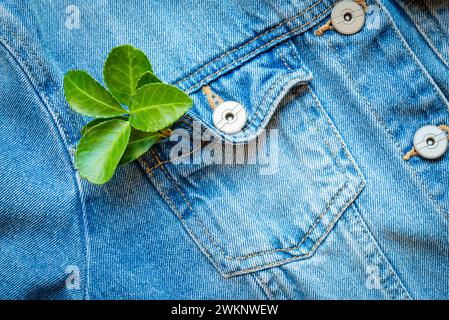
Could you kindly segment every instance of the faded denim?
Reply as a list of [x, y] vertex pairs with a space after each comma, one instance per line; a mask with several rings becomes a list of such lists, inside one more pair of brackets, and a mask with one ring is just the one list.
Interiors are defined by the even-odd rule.
[[[35, 1], [1, 0], [0, 5], [0, 169], [0, 298], [7, 299], [449, 299], [449, 247], [448, 238], [449, 188], [449, 151], [439, 160], [430, 161], [415, 157], [405, 162], [402, 157], [412, 147], [414, 133], [424, 125], [449, 124], [449, 4], [445, 1], [368, 0], [370, 21], [359, 33], [345, 37], [331, 30], [320, 37], [313, 33], [329, 19], [334, 0], [279, 1], [198, 0], [130, 1]], [[103, 63], [110, 48], [127, 42], [147, 53], [158, 77], [183, 89], [194, 99], [194, 107], [175, 128], [189, 132], [207, 132], [211, 138], [206, 144], [193, 140], [177, 160], [170, 155], [178, 142], [177, 137], [163, 141], [139, 160], [118, 170], [113, 180], [100, 187], [81, 179], [74, 166], [74, 153], [81, 129], [89, 120], [70, 110], [63, 96], [62, 78], [69, 69], [84, 69], [101, 81]], [[206, 148], [225, 142], [227, 146], [250, 146], [256, 138], [275, 131], [276, 156], [276, 171], [262, 173], [266, 166], [255, 164], [222, 164], [198, 159]], [[211, 109], [201, 88], [208, 85], [221, 99], [242, 102], [250, 119], [242, 132], [225, 136], [213, 126]]]

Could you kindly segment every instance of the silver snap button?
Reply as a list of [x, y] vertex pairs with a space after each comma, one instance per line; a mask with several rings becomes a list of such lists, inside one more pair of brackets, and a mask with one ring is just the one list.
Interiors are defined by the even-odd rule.
[[336, 31], [342, 34], [347, 35], [351, 35], [356, 33], [360, 31], [363, 27], [365, 23], [365, 13], [361, 5], [353, 1], [344, 0], [336, 4], [332, 11], [331, 16], [332, 25]]
[[220, 104], [214, 109], [213, 116], [213, 122], [216, 128], [224, 133], [229, 134], [234, 134], [240, 132], [246, 124], [248, 117], [247, 113], [244, 107], [240, 103], [232, 101], [227, 101]]
[[415, 149], [418, 154], [422, 157], [426, 159], [436, 159], [442, 156], [447, 151], [448, 147], [448, 140], [447, 133], [443, 130], [436, 126], [431, 125], [427, 125], [419, 129], [416, 133], [413, 140]]

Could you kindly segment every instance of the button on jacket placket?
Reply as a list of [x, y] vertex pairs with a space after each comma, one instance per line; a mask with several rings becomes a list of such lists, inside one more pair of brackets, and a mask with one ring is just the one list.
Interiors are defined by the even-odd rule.
[[439, 158], [444, 155], [448, 148], [448, 144], [447, 133], [443, 130], [436, 126], [429, 125], [421, 128], [417, 131], [414, 137], [413, 143], [416, 151], [422, 158], [431, 160]]
[[341, 1], [334, 7], [332, 11], [331, 16], [332, 25], [337, 32], [346, 35], [351, 35], [356, 33], [360, 31], [363, 27], [365, 23], [365, 13], [363, 7], [359, 4], [353, 1]]

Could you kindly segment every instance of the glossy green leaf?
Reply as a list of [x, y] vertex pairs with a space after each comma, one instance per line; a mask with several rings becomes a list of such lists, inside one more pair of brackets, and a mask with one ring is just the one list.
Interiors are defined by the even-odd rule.
[[139, 130], [149, 132], [156, 132], [170, 126], [175, 122], [190, 109], [192, 105], [192, 101], [188, 95], [174, 86], [160, 83], [154, 83], [142, 87], [137, 90], [130, 107], [130, 122], [133, 127]]
[[93, 127], [83, 136], [79, 142], [76, 154], [76, 165], [82, 177], [95, 184], [102, 184], [111, 179], [126, 149], [130, 136], [131, 128], [129, 122], [117, 119], [113, 119], [101, 123]]
[[164, 136], [159, 132], [153, 133], [145, 132], [137, 130], [132, 128], [130, 138], [126, 149], [119, 164], [122, 165], [131, 162], [135, 160], [147, 152], [153, 145], [161, 140]]
[[112, 49], [106, 61], [104, 68], [104, 79], [107, 86], [111, 92], [120, 102], [129, 106], [132, 97], [135, 93], [138, 81], [145, 72], [152, 72], [152, 67], [146, 55], [141, 51], [129, 45], [124, 45]]
[[91, 129], [95, 126], [103, 122], [115, 119], [118, 119], [128, 121], [129, 118], [126, 116], [116, 116], [118, 117], [107, 118], [103, 118], [95, 119], [90, 122], [84, 126], [81, 130], [81, 134], [84, 135]]
[[111, 94], [86, 72], [82, 71], [69, 71], [64, 78], [64, 90], [67, 101], [71, 108], [82, 115], [99, 118], [106, 118], [121, 115], [127, 113], [127, 112]]
[[155, 76], [152, 72], [145, 72], [138, 81], [136, 89], [138, 89], [144, 86], [145, 85], [153, 83], [162, 83], [162, 81]]

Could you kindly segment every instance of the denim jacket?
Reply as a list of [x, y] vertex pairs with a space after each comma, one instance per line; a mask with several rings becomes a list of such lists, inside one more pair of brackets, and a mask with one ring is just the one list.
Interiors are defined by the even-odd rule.
[[[0, 263], [0, 298], [21, 299], [449, 299], [449, 152], [432, 161], [418, 155], [403, 160], [413, 145], [414, 135], [423, 125], [449, 125], [449, 6], [446, 1], [374, 0], [362, 1], [366, 21], [361, 31], [347, 36], [332, 28], [319, 35], [339, 0], [262, 0], [252, 1], [226, 0], [35, 1], [1, 0], [0, 5]], [[157, 76], [187, 92], [194, 101], [193, 108], [176, 124], [174, 133], [132, 164], [120, 167], [112, 181], [98, 187], [82, 179], [74, 166], [74, 153], [84, 125], [90, 120], [71, 111], [64, 97], [63, 76], [70, 69], [84, 69], [102, 83], [103, 62], [111, 48], [128, 43], [147, 53]], [[221, 101], [234, 101], [244, 106], [248, 118], [244, 127], [236, 133], [224, 133], [213, 123], [213, 110]]]

